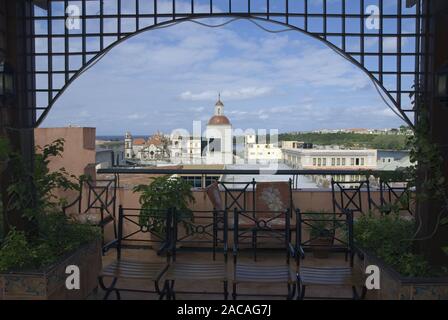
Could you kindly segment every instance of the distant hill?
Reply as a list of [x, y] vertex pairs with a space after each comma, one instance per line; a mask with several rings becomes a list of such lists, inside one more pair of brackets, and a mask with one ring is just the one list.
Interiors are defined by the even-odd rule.
[[404, 135], [393, 135], [371, 134], [366, 134], [344, 133], [284, 133], [279, 135], [279, 141], [299, 141], [311, 143], [318, 145], [337, 145], [349, 148], [366, 148], [390, 150], [407, 150], [406, 142], [408, 137]]

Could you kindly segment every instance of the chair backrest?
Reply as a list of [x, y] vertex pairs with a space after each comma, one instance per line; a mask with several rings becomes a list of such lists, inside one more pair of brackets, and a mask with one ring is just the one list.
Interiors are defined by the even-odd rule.
[[[342, 252], [346, 254], [350, 254], [350, 261], [353, 265], [354, 242], [353, 235], [353, 211], [348, 209], [344, 209], [341, 214], [337, 213], [332, 213], [302, 212], [296, 208], [297, 231], [296, 236], [296, 242], [305, 252], [320, 249], [326, 250], [330, 252]], [[305, 240], [305, 231], [308, 231], [308, 238]]]
[[412, 215], [413, 213], [411, 202], [411, 191], [409, 187], [409, 183], [406, 181], [396, 181], [384, 180], [380, 179], [380, 189], [381, 207], [382, 213], [388, 214], [392, 211], [392, 207], [396, 206], [399, 212], [405, 211]]
[[[262, 212], [256, 211], [254, 215], [252, 211], [248, 212], [234, 209], [233, 251], [234, 255], [234, 262], [236, 263], [241, 244], [248, 244], [254, 251], [254, 257], [256, 260], [256, 251], [258, 247], [260, 238], [264, 240], [267, 238], [274, 240], [285, 246], [286, 258], [286, 262], [289, 263], [291, 256], [290, 247], [291, 249], [291, 221], [289, 211], [289, 208], [279, 211]], [[251, 222], [243, 228], [239, 220], [243, 219]]]
[[290, 216], [294, 209], [292, 197], [291, 178], [289, 181], [273, 182], [260, 182], [256, 184], [255, 199], [255, 206], [256, 210], [261, 217], [263, 217], [263, 212], [269, 213], [270, 212], [283, 211], [288, 210]]
[[255, 196], [254, 192], [256, 184], [255, 178], [251, 182], [239, 182], [223, 181], [219, 181], [219, 185], [223, 188], [224, 192], [224, 209], [230, 211], [234, 209], [243, 210], [249, 210], [248, 206], [255, 209]]
[[203, 249], [211, 249], [214, 261], [216, 258], [216, 252], [219, 245], [222, 245], [225, 260], [227, 261], [228, 241], [228, 215], [226, 210], [200, 211], [189, 212], [189, 214], [183, 214], [175, 209], [172, 209], [172, 214], [173, 228], [171, 242], [171, 253], [174, 261], [176, 258], [177, 245], [189, 246], [189, 250], [205, 251]]
[[163, 210], [149, 210], [133, 208], [123, 208], [120, 204], [118, 212], [118, 226], [117, 238], [112, 246], [115, 246], [117, 250], [117, 259], [121, 259], [121, 252], [125, 241], [130, 243], [134, 243], [137, 247], [148, 246], [153, 243], [158, 243], [161, 245], [158, 253], [166, 253], [168, 261], [170, 257], [170, 250], [173, 226], [172, 221], [172, 214], [171, 209]]
[[367, 197], [368, 209], [371, 210], [372, 208], [372, 204], [370, 192], [370, 185], [369, 180], [355, 181], [335, 181], [333, 178], [331, 181], [332, 192], [333, 212], [341, 212], [341, 213], [345, 210], [350, 210], [354, 213], [358, 212], [363, 214], [363, 207], [362, 190], [365, 190], [367, 193]]

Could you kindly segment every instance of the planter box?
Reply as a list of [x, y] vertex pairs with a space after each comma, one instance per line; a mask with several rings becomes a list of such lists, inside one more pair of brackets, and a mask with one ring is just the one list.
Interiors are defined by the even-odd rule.
[[365, 271], [367, 266], [372, 265], [378, 266], [380, 270], [380, 280], [381, 286], [380, 290], [369, 290], [367, 293], [367, 299], [382, 300], [448, 300], [448, 277], [440, 278], [425, 278], [405, 277], [401, 275], [383, 261], [366, 250], [358, 248], [361, 257], [356, 256], [355, 265]]
[[[23, 272], [0, 274], [0, 300], [79, 300], [84, 299], [97, 288], [98, 282], [97, 277], [102, 268], [101, 245], [99, 240], [90, 244], [83, 246], [73, 253], [63, 258], [59, 262], [52, 266], [41, 272]], [[65, 272], [67, 265], [77, 265], [80, 270], [80, 290], [68, 290], [64, 284], [68, 275]]]

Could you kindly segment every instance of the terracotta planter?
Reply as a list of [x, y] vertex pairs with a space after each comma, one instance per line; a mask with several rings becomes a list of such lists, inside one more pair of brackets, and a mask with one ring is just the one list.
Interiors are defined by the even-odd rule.
[[[0, 274], [0, 300], [79, 300], [84, 299], [96, 289], [98, 284], [97, 277], [102, 267], [101, 246], [100, 241], [96, 241], [80, 248], [73, 253], [63, 258], [57, 263], [43, 271], [29, 272], [13, 272], [5, 274]], [[68, 290], [64, 284], [68, 275], [65, 272], [67, 265], [77, 265], [80, 270], [80, 290]]]
[[367, 293], [367, 299], [384, 300], [448, 300], [448, 277], [440, 278], [425, 278], [405, 277], [401, 275], [382, 260], [366, 250], [358, 248], [360, 254], [356, 256], [355, 265], [365, 271], [367, 266], [372, 265], [378, 266], [380, 270], [380, 284], [381, 288], [378, 290], [369, 290]]
[[329, 252], [328, 248], [332, 246], [333, 242], [333, 237], [331, 236], [322, 236], [317, 238], [310, 241], [310, 245], [314, 246], [313, 247], [312, 252], [313, 250], [313, 256], [316, 258], [321, 259], [325, 259], [329, 257]]

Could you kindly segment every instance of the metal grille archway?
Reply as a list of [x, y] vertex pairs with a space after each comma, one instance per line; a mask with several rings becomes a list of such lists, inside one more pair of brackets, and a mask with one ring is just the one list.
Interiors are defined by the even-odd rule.
[[35, 0], [32, 13], [26, 18], [35, 31], [27, 35], [34, 44], [33, 52], [29, 52], [33, 66], [27, 70], [36, 85], [32, 93], [35, 97], [36, 126], [40, 125], [58, 98], [77, 77], [114, 46], [132, 36], [153, 28], [183, 21], [217, 17], [224, 18], [228, 17], [272, 22], [304, 33], [322, 41], [364, 71], [372, 80], [385, 101], [399, 117], [412, 127], [415, 111], [410, 102], [409, 95], [415, 91], [414, 85], [421, 74], [420, 70], [422, 30], [422, 0], [147, 0]]

